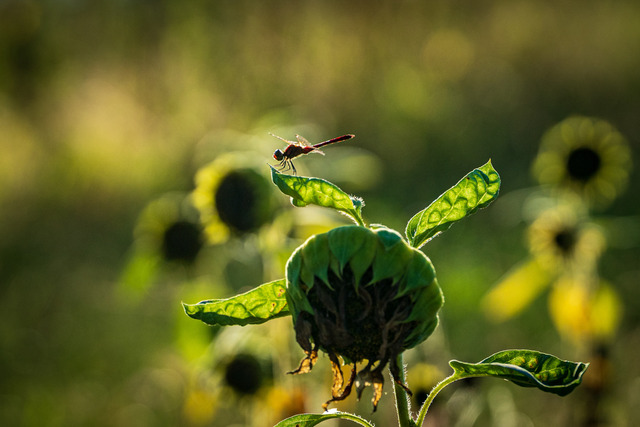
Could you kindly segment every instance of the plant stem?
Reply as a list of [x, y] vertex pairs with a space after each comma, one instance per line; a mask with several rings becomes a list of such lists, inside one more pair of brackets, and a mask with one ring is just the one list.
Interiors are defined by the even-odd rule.
[[373, 424], [357, 416], [348, 413], [342, 412], [339, 417], [340, 418], [349, 420], [359, 424], [365, 427], [375, 427]]
[[429, 394], [427, 398], [423, 404], [420, 410], [418, 417], [416, 421], [416, 426], [422, 426], [428, 410], [432, 402], [436, 396], [443, 388], [461, 378], [454, 373], [450, 376], [446, 378], [436, 385]]
[[[399, 427], [415, 427], [416, 425], [411, 416], [410, 404], [409, 397], [405, 389], [396, 383], [394, 381], [394, 393], [396, 401], [396, 406], [398, 417]], [[399, 367], [399, 377], [398, 379], [401, 383], [406, 384], [405, 379], [405, 370], [402, 352], [397, 358], [397, 364]]]

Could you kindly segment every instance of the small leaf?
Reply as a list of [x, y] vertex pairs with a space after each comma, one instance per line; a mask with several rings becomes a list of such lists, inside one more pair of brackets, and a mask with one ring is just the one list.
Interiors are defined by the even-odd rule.
[[350, 217], [359, 225], [364, 225], [361, 214], [363, 203], [360, 199], [353, 198], [335, 185], [325, 180], [317, 178], [302, 177], [293, 175], [288, 175], [277, 172], [275, 168], [271, 167], [272, 171], [272, 180], [277, 187], [285, 194], [291, 197], [293, 205], [297, 207], [303, 207], [309, 204], [313, 204], [318, 206], [332, 208], [344, 213]]
[[449, 362], [458, 378], [491, 376], [505, 379], [524, 387], [536, 387], [546, 392], [550, 392], [562, 396], [567, 395], [581, 383], [583, 375], [589, 364], [562, 360], [552, 355], [530, 350], [505, 350], [491, 356], [478, 363], [469, 363], [453, 360]]
[[338, 418], [352, 421], [366, 427], [373, 427], [373, 424], [358, 416], [348, 413], [335, 411], [337, 412], [326, 412], [323, 414], [303, 414], [295, 415], [280, 422], [273, 427], [310, 427], [315, 426], [324, 421]]
[[419, 248], [440, 233], [447, 230], [456, 222], [484, 207], [488, 206], [498, 195], [501, 180], [490, 161], [479, 168], [475, 169], [451, 188], [441, 195], [425, 209], [413, 216], [407, 224], [406, 235], [409, 242], [413, 247]]
[[200, 320], [209, 325], [219, 325], [223, 326], [236, 325], [259, 324], [275, 318], [286, 316], [290, 314], [286, 299], [286, 279], [280, 279], [259, 286], [245, 293], [226, 299], [207, 300], [194, 304], [183, 304], [184, 312], [192, 318]]

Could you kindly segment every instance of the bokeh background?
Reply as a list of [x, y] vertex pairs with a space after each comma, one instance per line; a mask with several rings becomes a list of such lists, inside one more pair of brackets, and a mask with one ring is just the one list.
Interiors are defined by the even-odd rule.
[[[329, 212], [289, 207], [281, 195], [266, 205], [275, 212], [256, 227], [195, 239], [195, 252], [168, 251], [166, 241], [148, 236], [177, 221], [199, 237], [198, 212], [188, 206], [199, 169], [234, 151], [266, 178], [272, 151], [283, 146], [268, 131], [292, 140], [297, 132], [313, 142], [348, 133], [357, 134], [353, 140], [296, 162], [299, 172], [326, 178], [366, 200], [365, 218], [402, 231], [408, 219], [471, 170], [491, 158], [503, 181], [499, 201], [430, 242], [424, 250], [434, 263], [446, 300], [437, 334], [407, 356], [410, 386], [427, 388], [447, 374], [449, 358], [476, 362], [503, 348], [530, 348], [593, 363], [581, 388], [563, 398], [489, 379], [453, 387], [437, 399], [429, 425], [484, 426], [638, 425], [640, 418], [639, 328], [640, 182], [633, 169], [611, 202], [581, 211], [606, 237], [606, 248], [598, 254], [597, 277], [605, 279], [616, 298], [604, 311], [612, 326], [596, 337], [560, 329], [545, 288], [511, 318], [496, 323], [483, 309], [486, 294], [531, 256], [526, 237], [534, 215], [527, 209], [543, 190], [531, 171], [545, 132], [574, 114], [606, 121], [626, 139], [632, 164], [640, 165], [640, 5], [635, 1], [344, 1], [60, 1], [0, 0], [0, 424], [9, 426], [234, 426], [268, 426], [288, 415], [304, 411], [318, 412], [330, 393], [327, 359], [308, 378], [284, 376], [303, 356], [291, 338], [288, 318], [252, 328], [211, 329], [184, 316], [180, 303], [225, 297], [282, 276], [287, 254], [313, 232], [347, 221]], [[390, 426], [395, 422], [390, 386], [377, 413], [372, 416], [367, 393], [357, 406], [352, 397], [340, 407]], [[234, 186], [217, 204], [239, 194]], [[233, 380], [233, 368], [249, 377]], [[237, 163], [229, 161], [216, 167], [229, 168]]]

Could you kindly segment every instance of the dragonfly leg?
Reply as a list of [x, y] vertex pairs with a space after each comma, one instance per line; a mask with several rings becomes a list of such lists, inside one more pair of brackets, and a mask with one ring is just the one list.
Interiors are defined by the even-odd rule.
[[279, 167], [277, 169], [281, 172], [292, 171], [294, 175], [298, 175], [295, 167], [290, 159], [285, 158], [279, 163]]

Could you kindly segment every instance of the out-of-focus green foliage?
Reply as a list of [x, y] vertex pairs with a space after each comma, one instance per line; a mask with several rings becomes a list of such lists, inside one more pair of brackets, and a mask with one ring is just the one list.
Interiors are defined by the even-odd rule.
[[[573, 114], [605, 119], [629, 140], [634, 165], [638, 165], [640, 55], [640, 10], [636, 1], [600, 2], [486, 1], [462, 6], [439, 2], [304, 2], [177, 2], [105, 2], [7, 0], [0, 3], [0, 378], [0, 423], [8, 425], [241, 425], [248, 406], [276, 422], [324, 399], [275, 385], [265, 388], [259, 401], [221, 398], [212, 359], [193, 358], [211, 343], [211, 335], [176, 309], [176, 302], [230, 295], [231, 277], [255, 277], [258, 284], [281, 277], [284, 258], [275, 248], [298, 246], [267, 231], [224, 248], [208, 248], [192, 267], [169, 266], [144, 293], [144, 305], [123, 297], [118, 286], [132, 250], [134, 225], [146, 205], [168, 191], [193, 191], [195, 171], [227, 151], [252, 151], [264, 165], [277, 147], [268, 132], [284, 135], [304, 134], [312, 141], [349, 131], [358, 135], [353, 142], [295, 162], [302, 176], [305, 169], [344, 188], [355, 188], [367, 201], [367, 215], [397, 229], [423, 207], [414, 201], [433, 199], [464, 171], [491, 157], [505, 183], [498, 203], [480, 223], [473, 218], [451, 229], [449, 238], [430, 241], [443, 291], [453, 295], [442, 315], [444, 333], [457, 338], [423, 352], [424, 358], [448, 360], [446, 343], [463, 360], [476, 360], [496, 348], [515, 347], [524, 335], [555, 355], [560, 345], [552, 325], [540, 319], [546, 304], [535, 305], [498, 336], [487, 339], [478, 301], [502, 275], [526, 256], [520, 212], [531, 178], [528, 172], [545, 131]], [[640, 308], [637, 285], [640, 230], [636, 217], [640, 191], [637, 170], [629, 173], [627, 189], [602, 213], [601, 226], [606, 227], [609, 245], [599, 262], [599, 273], [613, 281], [626, 309], [612, 353], [628, 369], [611, 391], [624, 398], [616, 403], [619, 419], [640, 423], [639, 370], [634, 369]], [[513, 415], [538, 425], [555, 425], [558, 409], [543, 398], [526, 393], [527, 409]], [[216, 354], [232, 353], [245, 344], [267, 353], [270, 346], [232, 334]], [[316, 212], [304, 212], [305, 227], [290, 232], [296, 237], [316, 224]], [[581, 389], [598, 380], [586, 374], [581, 388], [569, 397], [579, 413]], [[262, 336], [287, 341], [282, 331], [261, 325]], [[151, 277], [149, 264], [138, 258], [138, 275]], [[492, 425], [489, 410], [477, 424]], [[274, 220], [274, 227], [287, 228], [285, 219]], [[385, 426], [384, 412], [373, 421]]]

